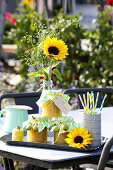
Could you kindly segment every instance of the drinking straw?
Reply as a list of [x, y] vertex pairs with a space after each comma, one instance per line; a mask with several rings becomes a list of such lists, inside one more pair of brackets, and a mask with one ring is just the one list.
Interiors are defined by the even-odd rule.
[[94, 93], [92, 93], [93, 100], [92, 98], [93, 106], [93, 110], [94, 108]]
[[99, 92], [97, 92], [96, 100], [94, 109], [96, 109], [98, 100], [99, 94]]
[[100, 115], [104, 104], [104, 102], [107, 96], [107, 94], [105, 94], [105, 95], [100, 108], [100, 113], [99, 113]]
[[85, 108], [86, 106], [86, 101], [85, 94], [83, 94], [84, 104], [85, 102]]
[[91, 92], [90, 97], [90, 113], [91, 115], [93, 101], [93, 92]]
[[79, 94], [79, 98], [81, 102], [84, 109], [85, 109], [85, 107], [82, 99], [80, 95]]
[[89, 114], [89, 97], [90, 95], [88, 91], [87, 94], [87, 110]]

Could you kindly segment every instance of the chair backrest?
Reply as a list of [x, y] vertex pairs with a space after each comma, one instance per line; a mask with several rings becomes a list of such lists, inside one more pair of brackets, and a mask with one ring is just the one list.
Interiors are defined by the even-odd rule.
[[68, 89], [64, 90], [64, 92], [62, 93], [67, 94], [75, 94], [76, 93], [77, 94], [78, 104], [80, 109], [83, 109], [83, 107], [78, 96], [80, 94], [83, 100], [83, 96], [82, 96], [84, 93], [87, 100], [87, 92], [90, 92], [90, 94], [92, 90], [94, 94], [94, 100], [96, 100], [96, 96], [98, 91], [99, 93], [98, 102], [97, 107], [98, 109], [101, 105], [101, 95], [102, 91], [104, 93], [113, 93], [113, 89], [111, 88], [77, 88], [75, 89]]
[[[111, 136], [107, 141], [104, 146], [101, 154], [97, 168], [97, 170], [104, 170], [104, 169], [107, 165], [107, 161], [110, 153], [110, 150], [113, 145], [113, 136]], [[111, 163], [112, 167], [113, 169], [113, 164], [112, 165]], [[109, 167], [111, 167], [111, 166], [107, 166]]]
[[0, 97], [0, 111], [1, 109], [1, 103], [3, 99], [7, 99], [12, 98], [14, 99], [16, 105], [25, 105], [29, 106], [33, 108], [33, 110], [29, 110], [28, 113], [29, 114], [31, 114], [38, 113], [39, 109], [36, 103], [39, 99], [41, 94], [41, 92], [31, 92], [29, 93], [10, 93], [4, 94], [1, 96]]

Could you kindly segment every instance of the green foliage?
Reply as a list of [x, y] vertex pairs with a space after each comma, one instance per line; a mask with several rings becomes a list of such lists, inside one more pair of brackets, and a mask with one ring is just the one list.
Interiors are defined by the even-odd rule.
[[68, 116], [65, 116], [61, 117], [52, 118], [40, 117], [37, 118], [35, 117], [30, 118], [30, 119], [23, 123], [23, 127], [26, 127], [27, 130], [32, 130], [35, 125], [35, 129], [37, 126], [37, 129], [40, 133], [46, 126], [49, 130], [53, 130], [53, 129], [56, 125], [59, 129], [59, 132], [60, 134], [65, 132], [69, 132], [68, 131], [73, 129], [73, 128], [78, 126], [77, 122], [76, 124], [73, 118], [69, 116], [67, 117]]
[[[71, 16], [67, 14], [63, 14], [62, 11], [56, 13], [54, 17], [47, 19], [44, 14], [38, 14], [34, 9], [29, 9], [29, 12], [21, 9], [22, 10], [19, 14], [15, 16], [16, 18], [16, 24], [9, 34], [11, 35], [10, 37], [17, 43], [18, 47], [17, 55], [19, 60], [21, 61], [21, 74], [23, 77], [27, 77], [27, 85], [28, 83], [28, 65], [32, 65], [35, 69], [34, 73], [29, 73], [36, 77], [40, 76], [40, 65], [37, 65], [37, 63], [40, 64], [38, 58], [39, 57], [42, 63], [42, 50], [38, 49], [37, 45], [44, 40], [45, 36], [47, 35], [51, 37], [56, 37], [59, 39], [63, 39], [68, 46], [68, 50], [69, 56], [63, 61], [66, 63], [56, 68], [61, 71], [63, 67], [62, 77], [63, 83], [57, 79], [58, 73], [56, 75], [56, 70], [52, 72], [57, 76], [53, 75], [53, 79], [54, 83], [57, 87], [67, 89], [65, 88], [76, 87], [80, 88], [87, 87], [113, 87], [113, 66], [112, 68], [113, 62], [113, 29], [111, 25], [111, 15], [109, 11], [111, 9], [106, 9], [102, 12], [98, 13], [97, 25], [95, 30], [83, 30], [81, 25], [79, 23], [79, 15]], [[43, 66], [47, 68], [41, 70], [41, 74], [44, 72], [48, 73], [48, 69], [47, 65], [50, 61], [45, 58], [43, 62]], [[83, 40], [85, 40], [86, 49], [83, 48]], [[61, 77], [58, 78], [61, 79]]]
[[[108, 16], [108, 9], [103, 10], [105, 11], [99, 13], [99, 17], [98, 17], [96, 30], [92, 31], [86, 31], [85, 34], [86, 38], [89, 39], [89, 43], [91, 50], [88, 55], [87, 58], [87, 62], [85, 63], [86, 65], [81, 73], [82, 79], [83, 81], [84, 79], [83, 83], [81, 83], [80, 87], [104, 87], [113, 86], [113, 66], [112, 68], [113, 60], [113, 29], [109, 23]], [[81, 79], [80, 80], [81, 82]]]
[[68, 116], [64, 116], [62, 117], [58, 117], [53, 120], [52, 119], [51, 126], [51, 130], [54, 131], [58, 131], [59, 133], [60, 134], [65, 132], [69, 132], [69, 130], [74, 130], [72, 129], [78, 126], [77, 122], [76, 124], [73, 118], [69, 116], [67, 117]]
[[[44, 42], [45, 37], [49, 37], [51, 38], [56, 37], [59, 39], [63, 39], [66, 44], [68, 43], [67, 39], [69, 38], [69, 34], [74, 37], [73, 29], [74, 30], [78, 31], [82, 28], [80, 27], [78, 19], [78, 15], [74, 16], [70, 16], [66, 14], [63, 14], [61, 10], [56, 16], [52, 18], [47, 19], [44, 14], [41, 14], [41, 15], [34, 10], [29, 7], [28, 11], [22, 8], [24, 7], [20, 5], [18, 11], [19, 9], [19, 14], [15, 15], [16, 21], [16, 23], [9, 33], [9, 39], [13, 39], [17, 45], [18, 47], [17, 53], [17, 57], [21, 62], [21, 66], [20, 73], [23, 77], [28, 78], [28, 76], [37, 77], [46, 77], [49, 71], [49, 65], [52, 65], [52, 67], [56, 67], [60, 61], [53, 61], [51, 64], [51, 58], [48, 57], [43, 54], [43, 51], [41, 47], [42, 46], [42, 42]], [[53, 70], [52, 71], [52, 75], [53, 74], [60, 80], [61, 80], [61, 76], [59, 70], [57, 68]], [[28, 70], [30, 65], [32, 65], [34, 69], [35, 70], [28, 74]]]
[[[63, 80], [63, 84], [62, 85], [59, 81], [59, 88], [61, 85], [65, 88], [69, 88], [71, 83], [73, 83], [76, 87], [80, 88], [87, 87], [112, 87], [113, 85], [113, 66], [112, 68], [113, 62], [113, 29], [111, 25], [109, 24], [109, 20], [110, 16], [108, 16], [109, 9], [105, 9], [103, 12], [99, 12], [99, 15], [97, 21], [97, 25], [96, 29], [91, 31], [87, 30], [79, 30], [79, 32], [76, 32], [76, 30], [72, 30], [74, 31], [74, 40], [72, 37], [68, 36], [67, 40], [67, 44], [69, 44], [69, 51], [70, 57], [68, 58], [67, 56], [66, 60], [66, 64], [64, 67], [64, 73], [62, 76]], [[85, 39], [87, 41], [88, 41], [87, 45], [87, 49], [85, 51], [82, 47], [81, 41]], [[70, 33], [72, 32], [71, 30]]]
[[[37, 64], [42, 67], [42, 69], [40, 68], [43, 77], [46, 77], [49, 72], [50, 71], [48, 66], [52, 65], [52, 67], [54, 67], [60, 62], [54, 60], [52, 63], [51, 58], [50, 58], [44, 55], [41, 47], [42, 45], [42, 43], [46, 37], [51, 37], [49, 38], [57, 37], [58, 39], [62, 39], [67, 42], [66, 38], [65, 40], [64, 31], [66, 36], [68, 35], [68, 31], [71, 29], [80, 29], [80, 26], [78, 22], [78, 16], [74, 16], [74, 17], [67, 15], [67, 16], [62, 13], [59, 13], [56, 17], [48, 19], [47, 18], [45, 23], [37, 21], [37, 23], [35, 20], [35, 28], [36, 34], [33, 34], [24, 36], [22, 40], [24, 44], [26, 43], [28, 44], [30, 40], [31, 46], [31, 49], [25, 51], [23, 60], [25, 61], [26, 59], [27, 64], [32, 66], [35, 67], [35, 73], [31, 74], [28, 75], [31, 76], [40, 76], [40, 73], [39, 73]], [[51, 72], [54, 74], [55, 74], [58, 79], [61, 80], [61, 76], [59, 71], [57, 70], [59, 69], [55, 69]], [[22, 55], [21, 58], [22, 60]]]
[[6, 21], [5, 25], [5, 29], [3, 39], [3, 44], [14, 44], [15, 42], [13, 38], [12, 40], [12, 36], [11, 38], [12, 35], [12, 32], [10, 32], [12, 28], [16, 27], [13, 25], [8, 21]]
[[56, 75], [59, 80], [62, 81], [62, 80], [59, 70], [55, 68], [52, 72], [52, 73]]
[[32, 72], [28, 74], [28, 76], [33, 77], [45, 77], [44, 72], [43, 70], [40, 70], [36, 72]]
[[[51, 126], [51, 119], [44, 117], [39, 117], [37, 118], [32, 116], [32, 118], [23, 123], [23, 127], [27, 126], [26, 127], [27, 130], [32, 130], [32, 128], [35, 132], [36, 131], [36, 127], [37, 127], [37, 131], [41, 132], [45, 127], [50, 128]], [[35, 126], [35, 130], [34, 128]]]
[[[71, 54], [72, 50], [74, 54], [70, 55], [70, 58], [66, 58], [66, 64], [64, 67], [64, 74], [62, 75], [63, 81], [63, 83], [61, 83], [57, 81], [57, 85], [59, 83], [59, 87], [66, 88], [70, 88], [71, 86], [79, 88], [83, 88], [108, 87], [113, 87], [113, 66], [112, 68], [113, 62], [113, 28], [111, 25], [110, 18], [111, 20], [111, 14], [109, 13], [109, 9], [105, 8], [103, 12], [99, 12], [98, 18], [97, 21], [97, 26], [95, 30], [80, 30], [80, 32], [78, 32], [78, 37], [79, 37], [78, 41], [75, 38], [74, 40], [70, 37], [69, 39], [72, 41], [66, 43], [69, 44], [69, 53]], [[112, 105], [112, 101], [113, 97], [109, 95], [106, 102], [105, 106]], [[87, 45], [87, 49], [85, 51], [82, 47], [81, 41], [85, 40]], [[75, 43], [76, 42], [79, 42], [77, 43], [79, 44]]]

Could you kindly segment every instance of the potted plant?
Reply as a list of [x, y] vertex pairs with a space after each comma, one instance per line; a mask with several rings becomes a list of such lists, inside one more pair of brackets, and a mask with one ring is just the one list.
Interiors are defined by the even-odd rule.
[[78, 126], [77, 125], [72, 117], [68, 116], [68, 117], [66, 116], [62, 116], [64, 117], [58, 117], [53, 120], [51, 124], [51, 131], [55, 132], [54, 133], [54, 144], [64, 145], [66, 144], [65, 139], [67, 136], [69, 132], [70, 129], [71, 131], [74, 127]]
[[24, 122], [24, 126], [26, 126], [27, 134], [27, 141], [29, 142], [33, 142], [46, 143], [47, 141], [47, 128], [51, 127], [50, 126], [50, 118], [48, 121], [48, 119], [44, 117], [40, 117], [38, 118], [31, 116], [33, 117], [28, 120], [29, 121]]

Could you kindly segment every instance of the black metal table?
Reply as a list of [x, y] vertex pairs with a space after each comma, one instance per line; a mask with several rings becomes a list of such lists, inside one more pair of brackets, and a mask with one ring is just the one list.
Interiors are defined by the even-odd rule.
[[[101, 152], [102, 149], [98, 149], [97, 151], [89, 152], [80, 152], [64, 151], [51, 149], [37, 148], [27, 147], [17, 146], [13, 146], [7, 145], [1, 141], [0, 142], [0, 156], [4, 158], [5, 168], [5, 169], [9, 170], [14, 170], [13, 161], [14, 160], [20, 161], [28, 163], [27, 168], [29, 170], [34, 168], [35, 166], [35, 169], [45, 168], [48, 169], [55, 169], [60, 168], [67, 167], [67, 168], [71, 166], [76, 168], [75, 164], [76, 165], [77, 165], [89, 163], [94, 163], [98, 162]], [[110, 108], [104, 108], [102, 112], [102, 135], [106, 137], [110, 137], [112, 135], [113, 123], [112, 124], [113, 116], [113, 107], [108, 107]], [[81, 119], [79, 118], [78, 110], [76, 111], [71, 111], [69, 115], [73, 116], [77, 122]], [[111, 155], [109, 156], [113, 157], [113, 147], [111, 150]]]

